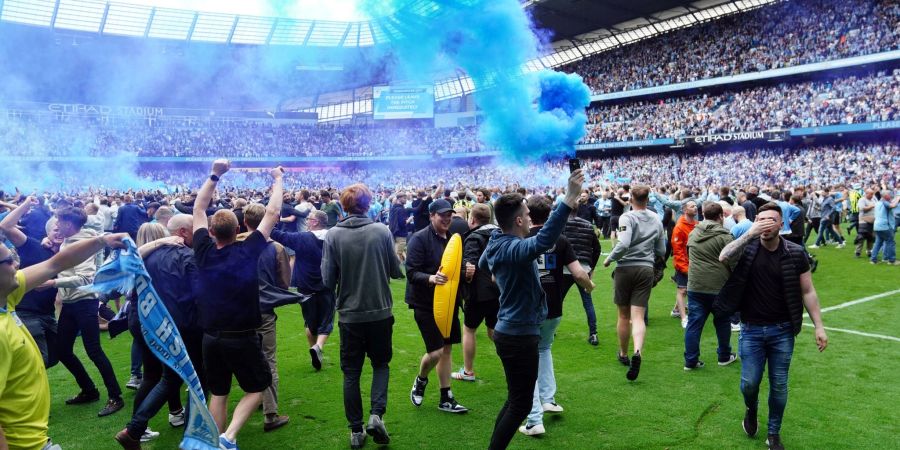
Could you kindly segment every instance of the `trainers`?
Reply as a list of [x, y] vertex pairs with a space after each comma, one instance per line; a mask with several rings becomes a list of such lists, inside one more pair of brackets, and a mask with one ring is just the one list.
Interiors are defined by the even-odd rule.
[[158, 432], [154, 431], [148, 427], [143, 434], [140, 439], [140, 442], [148, 442], [151, 440], [158, 438], [161, 434]]
[[99, 391], [95, 390], [90, 392], [84, 391], [79, 392], [76, 396], [68, 399], [64, 402], [68, 405], [74, 405], [90, 403], [97, 401], [100, 399]]
[[690, 371], [695, 370], [701, 368], [702, 368], [706, 365], [703, 362], [699, 360], [692, 364], [685, 364], [684, 366], [684, 370], [686, 371]]
[[106, 405], [98, 412], [98, 416], [101, 417], [107, 416], [119, 411], [125, 406], [125, 402], [120, 397], [109, 399]]
[[168, 421], [171, 427], [182, 427], [185, 423], [185, 411], [182, 407], [182, 409], [174, 413], [170, 412], [168, 415]]
[[442, 411], [459, 414], [468, 412], [468, 408], [465, 407], [457, 402], [455, 398], [451, 397], [441, 401], [438, 406], [438, 409]]
[[775, 434], [773, 435], [768, 435], [766, 442], [768, 446], [769, 450], [784, 450], [784, 447], [780, 440], [780, 435]]
[[734, 332], [739, 332], [741, 328], [740, 327], [740, 323], [731, 323], [731, 331]]
[[565, 410], [563, 407], [554, 402], [546, 402], [542, 404], [542, 409], [544, 413], [561, 413]]
[[456, 380], [467, 381], [475, 381], [476, 379], [474, 373], [466, 372], [464, 368], [460, 368], [459, 371], [451, 373], [451, 378]]
[[821, 248], [818, 245], [814, 244], [812, 245], [810, 245], [806, 248], [812, 249], [816, 249]]
[[737, 360], [737, 357], [735, 353], [730, 353], [727, 359], [725, 360], [719, 360], [718, 363], [719, 366], [727, 366], [731, 364]]
[[631, 363], [629, 369], [626, 374], [626, 378], [631, 381], [636, 380], [639, 374], [641, 363], [641, 357], [640, 353], [637, 353], [632, 356]]
[[518, 431], [523, 434], [530, 436], [534, 436], [541, 435], [545, 433], [545, 429], [543, 424], [535, 424], [537, 425], [528, 426], [524, 425], [519, 427]]
[[134, 375], [132, 375], [129, 380], [125, 385], [126, 388], [133, 390], [137, 390], [142, 382], [142, 378]]
[[742, 424], [743, 429], [748, 436], [752, 438], [756, 436], [758, 430], [758, 426], [757, 413], [749, 408], [747, 408], [745, 414]]
[[686, 317], [682, 319], [681, 320], [681, 325], [683, 329], [686, 329], [688, 323], [688, 319]]
[[365, 433], [372, 436], [374, 442], [381, 445], [385, 445], [390, 443], [390, 438], [382, 419], [378, 415], [372, 414], [366, 426]]
[[412, 388], [410, 394], [410, 399], [414, 406], [420, 406], [423, 401], [425, 388], [427, 387], [428, 381], [427, 379], [421, 379], [417, 376], [415, 380]]
[[623, 355], [617, 355], [617, 360], [623, 365], [627, 367], [630, 367], [630, 360], [627, 355], [627, 354]]
[[271, 420], [265, 420], [263, 428], [264, 432], [272, 431], [281, 427], [285, 425], [289, 422], [289, 416], [283, 415], [277, 415]]
[[239, 448], [235, 441], [228, 440], [224, 434], [220, 434], [219, 439], [219, 450], [239, 450]]
[[843, 243], [838, 244], [836, 247], [838, 249], [843, 249], [845, 247], [845, 243], [841, 242]]
[[141, 450], [141, 441], [133, 438], [129, 435], [126, 428], [117, 433], [114, 438], [124, 449], [129, 450]]
[[366, 431], [356, 432], [351, 431], [350, 438], [350, 447], [353, 449], [358, 449], [362, 448], [365, 444], [367, 436]]
[[315, 370], [317, 371], [321, 370], [322, 366], [323, 356], [323, 351], [317, 344], [310, 347], [309, 351], [311, 359], [311, 363]]
[[677, 308], [677, 307], [678, 306], [674, 307], [671, 313], [671, 317], [676, 318], [680, 318], [680, 314]]

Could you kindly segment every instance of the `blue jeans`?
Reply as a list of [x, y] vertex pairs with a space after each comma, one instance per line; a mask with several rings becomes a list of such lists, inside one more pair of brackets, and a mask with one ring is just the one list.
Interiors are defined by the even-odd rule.
[[597, 322], [596, 315], [592, 299], [591, 294], [579, 286], [576, 285], [577, 288], [582, 300], [583, 307], [586, 313], [589, 330], [589, 334], [597, 334]]
[[742, 323], [739, 339], [739, 347], [741, 362], [741, 388], [746, 407], [756, 412], [758, 405], [758, 394], [764, 368], [768, 362], [769, 395], [768, 404], [769, 408], [768, 435], [779, 434], [788, 396], [788, 374], [795, 340], [792, 325], [788, 322], [775, 325], [755, 325]]
[[69, 303], [63, 304], [58, 321], [58, 359], [72, 373], [81, 390], [85, 392], [92, 392], [96, 390], [95, 385], [79, 359], [73, 352], [76, 337], [80, 333], [86, 353], [100, 373], [110, 398], [117, 398], [121, 396], [121, 390], [110, 362], [101, 347], [98, 317], [99, 303], [97, 299], [87, 299]]
[[131, 367], [130, 371], [131, 375], [139, 378], [143, 378], [142, 369], [142, 352], [140, 347], [134, 339], [132, 342], [130, 354], [131, 363]]
[[883, 230], [881, 231], [875, 231], [875, 241], [870, 260], [873, 262], [877, 262], [878, 253], [883, 250], [883, 261], [894, 262], [896, 261], [896, 245], [894, 231], [890, 230]]
[[538, 344], [538, 353], [539, 357], [537, 382], [535, 384], [532, 407], [526, 422], [528, 426], [542, 424], [543, 411], [542, 404], [547, 402], [555, 403], [556, 384], [551, 351], [552, 344], [554, 340], [556, 331], [560, 325], [561, 317], [551, 319], [546, 319], [540, 327], [540, 340]]
[[840, 243], [844, 242], [843, 238], [833, 230], [832, 221], [828, 218], [822, 217], [820, 223], [818, 234], [815, 244], [817, 246], [825, 245], [826, 235], [831, 237], [833, 241]]
[[[711, 312], [712, 305], [717, 296], [713, 294], [708, 294], [688, 291], [688, 320], [685, 332], [685, 350], [684, 354], [685, 366], [693, 365], [699, 360], [700, 352], [700, 341], [703, 329]], [[729, 316], [713, 316], [713, 320], [718, 342], [717, 352], [719, 361], [727, 361], [731, 354], [730, 338], [731, 332]]]

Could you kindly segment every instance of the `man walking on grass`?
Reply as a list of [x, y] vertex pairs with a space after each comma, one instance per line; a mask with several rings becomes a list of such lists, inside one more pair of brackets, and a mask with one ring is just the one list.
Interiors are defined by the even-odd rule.
[[785, 448], [781, 442], [780, 431], [788, 394], [788, 372], [792, 357], [796, 335], [801, 331], [804, 307], [815, 327], [815, 341], [820, 352], [825, 350], [828, 342], [821, 316], [818, 297], [814, 287], [807, 255], [802, 247], [786, 240], [778, 234], [782, 226], [781, 208], [775, 202], [760, 206], [755, 223], [745, 235], [725, 246], [720, 254], [719, 260], [725, 263], [738, 263], [712, 307], [717, 316], [727, 317], [738, 309], [741, 314], [740, 356], [741, 360], [741, 386], [746, 410], [742, 425], [748, 437], [755, 437], [758, 430], [757, 414], [760, 383], [767, 364], [769, 383], [767, 443], [770, 450], [781, 450]]

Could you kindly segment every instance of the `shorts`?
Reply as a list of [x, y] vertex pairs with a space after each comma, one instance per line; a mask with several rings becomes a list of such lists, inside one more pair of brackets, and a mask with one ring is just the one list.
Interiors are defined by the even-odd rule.
[[610, 219], [610, 230], [617, 232], [618, 232], [619, 221], [621, 216], [611, 216]]
[[335, 297], [332, 291], [326, 289], [318, 292], [314, 292], [309, 299], [301, 303], [302, 314], [304, 319], [305, 327], [311, 331], [314, 335], [330, 335], [333, 330], [333, 324], [335, 312]]
[[421, 309], [414, 309], [414, 318], [422, 336], [428, 353], [436, 351], [442, 348], [446, 345], [461, 343], [461, 334], [458, 316], [458, 308], [455, 308], [451, 327], [451, 331], [449, 339], [444, 339], [435, 321], [433, 311]]
[[269, 367], [261, 348], [261, 337], [254, 331], [241, 336], [229, 337], [221, 336], [217, 337], [210, 334], [204, 333], [202, 342], [203, 358], [208, 387], [212, 395], [221, 396], [229, 395], [232, 383], [232, 376], [237, 379], [239, 385], [244, 392], [249, 393], [263, 392], [272, 384], [272, 376]]
[[638, 266], [627, 266], [625, 267], [617, 267], [614, 272], [614, 304], [621, 306], [628, 306], [647, 307], [649, 302], [650, 295], [654, 280], [654, 270], [652, 267]]
[[470, 329], [476, 329], [483, 321], [489, 329], [494, 329], [497, 322], [497, 317], [499, 310], [499, 300], [494, 301], [486, 301], [482, 302], [472, 301], [466, 301], [463, 306], [464, 318], [464, 325]]
[[687, 273], [676, 270], [674, 277], [675, 282], [678, 288], [686, 289], [688, 284], [688, 275]]

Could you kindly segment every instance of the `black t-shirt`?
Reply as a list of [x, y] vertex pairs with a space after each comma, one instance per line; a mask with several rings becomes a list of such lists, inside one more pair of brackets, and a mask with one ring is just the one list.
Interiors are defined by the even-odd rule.
[[[547, 319], [561, 317], [563, 298], [562, 294], [564, 273], [563, 268], [569, 264], [577, 260], [575, 253], [565, 236], [560, 235], [555, 246], [545, 253], [539, 256], [537, 260], [542, 288], [546, 296], [548, 311]], [[529, 237], [536, 235], [542, 227], [533, 227], [529, 233]]]
[[610, 214], [612, 216], [620, 216], [624, 214], [624, 208], [626, 207], [615, 198], [610, 199], [610, 203], [611, 201]]
[[261, 324], [259, 304], [258, 260], [260, 255], [267, 246], [266, 240], [259, 231], [254, 231], [244, 241], [231, 244], [219, 250], [208, 232], [206, 228], [195, 231], [193, 239], [193, 247], [198, 270], [198, 306], [201, 327], [207, 331], [239, 331], [257, 329]]
[[[55, 299], [57, 295], [57, 288], [53, 288], [42, 290], [33, 290], [26, 293], [19, 304], [15, 307], [18, 312], [30, 312], [38, 314], [51, 315], [55, 314]], [[25, 268], [45, 261], [51, 258], [54, 254], [51, 250], [46, 248], [41, 245], [40, 241], [32, 237], [28, 237], [25, 243], [16, 249], [20, 259], [20, 268]]]
[[[748, 323], [766, 325], [789, 322], [791, 319], [784, 294], [784, 276], [782, 268], [782, 258], [790, 258], [783, 242], [776, 251], [772, 252], [761, 245], [752, 264], [747, 283], [748, 292], [741, 308], [741, 319]], [[807, 260], [803, 259], [803, 265], [797, 268], [797, 273], [802, 274], [810, 270]]]

